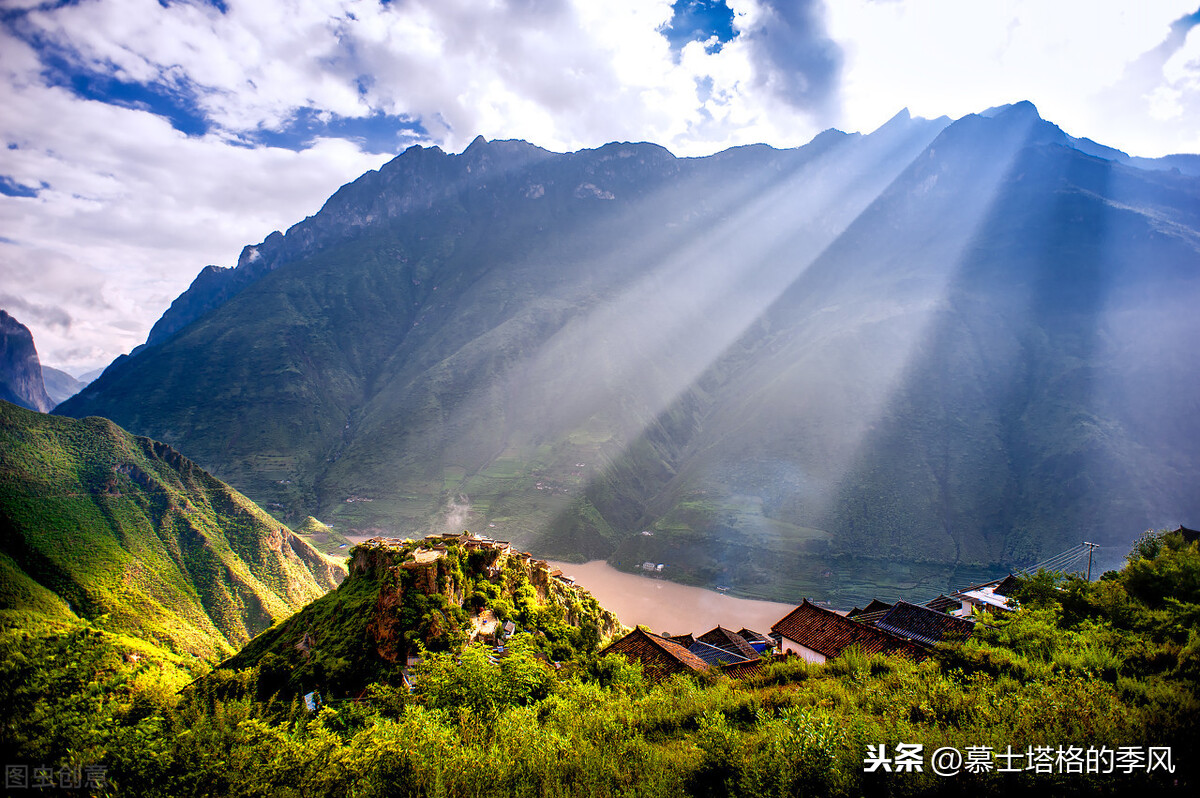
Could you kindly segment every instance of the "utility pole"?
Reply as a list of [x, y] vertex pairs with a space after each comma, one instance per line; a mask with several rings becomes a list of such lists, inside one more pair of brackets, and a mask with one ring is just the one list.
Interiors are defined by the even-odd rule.
[[1082, 544], [1089, 547], [1087, 574], [1087, 581], [1090, 581], [1090, 577], [1092, 565], [1092, 557], [1094, 549], [1098, 548], [1100, 544], [1091, 543], [1086, 541]]

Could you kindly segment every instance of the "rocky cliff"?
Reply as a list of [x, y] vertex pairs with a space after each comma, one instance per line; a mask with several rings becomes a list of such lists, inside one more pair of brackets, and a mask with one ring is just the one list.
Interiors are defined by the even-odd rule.
[[55, 404], [48, 395], [43, 380], [41, 364], [29, 329], [3, 310], [0, 310], [0, 399], [39, 412], [48, 412]]

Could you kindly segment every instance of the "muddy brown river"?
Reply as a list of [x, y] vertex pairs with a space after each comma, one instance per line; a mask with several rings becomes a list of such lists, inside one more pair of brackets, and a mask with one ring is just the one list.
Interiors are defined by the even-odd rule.
[[589, 590], [604, 607], [615, 613], [625, 626], [645, 625], [657, 633], [683, 634], [688, 633], [701, 634], [718, 625], [735, 630], [745, 627], [767, 635], [772, 625], [793, 609], [795, 605], [739, 598], [700, 588], [678, 584], [667, 580], [620, 572], [601, 559], [583, 564], [576, 564], [550, 561], [551, 568], [560, 568], [565, 575], [573, 577], [579, 585]]

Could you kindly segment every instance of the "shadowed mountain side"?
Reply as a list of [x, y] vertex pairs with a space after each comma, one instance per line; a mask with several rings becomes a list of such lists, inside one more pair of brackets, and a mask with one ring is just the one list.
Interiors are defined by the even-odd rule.
[[[710, 543], [718, 560], [723, 545], [758, 545], [783, 554], [810, 547], [827, 537], [811, 529], [829, 503], [863, 438], [880, 412], [944, 291], [953, 268], [986, 211], [996, 186], [1019, 149], [1032, 139], [1054, 135], [1055, 129], [1019, 108], [999, 120], [967, 118], [946, 129], [828, 248], [695, 384], [693, 392], [661, 428], [652, 428], [618, 471], [668, 476], [669, 484], [640, 485], [631, 493], [621, 477], [607, 481], [600, 493], [612, 496], [611, 505], [637, 505], [646, 513], [638, 522], [676, 531], [651, 541], [635, 539], [629, 544], [656, 549], [676, 535], [692, 540], [700, 529], [721, 530]], [[694, 441], [671, 440], [681, 457], [661, 456], [662, 429], [690, 429], [698, 434]], [[703, 396], [709, 405], [698, 423], [680, 426], [682, 419], [693, 418]], [[649, 461], [656, 453], [668, 467], [655, 470]]]
[[237, 493], [164, 444], [130, 435], [103, 418], [75, 420], [37, 414], [0, 402], [0, 615], [5, 623], [29, 627], [31, 622], [82, 617], [109, 631], [124, 632], [177, 651], [209, 658], [227, 655], [257, 633], [334, 587], [345, 571]]
[[0, 399], [23, 407], [41, 412], [49, 412], [54, 405], [47, 393], [43, 379], [42, 370], [32, 336], [28, 328], [4, 311], [0, 309]]
[[[1113, 165], [1062, 146], [1060, 131], [1017, 106], [996, 120], [965, 120], [952, 127], [813, 265], [747, 335], [587, 491], [604, 517], [627, 518], [631, 506], [643, 510], [625, 529], [647, 528], [652, 534], [627, 537], [613, 558], [625, 563], [670, 562], [699, 579], [745, 588], [811, 568], [811, 555], [845, 555], [968, 563], [1026, 563], [1078, 542], [1078, 537], [1125, 545], [1128, 531], [1200, 512], [1188, 474], [1196, 471], [1195, 369], [1177, 364], [1178, 343], [1199, 331], [1183, 308], [1198, 295], [1196, 182]], [[1175, 387], [1158, 402], [1132, 401], [1138, 383]], [[1147, 329], [1137, 338], [1118, 335], [1114, 321], [1144, 318]], [[992, 146], [965, 123], [991, 128]], [[1178, 436], [1169, 441], [1154, 428], [1171, 428]]]

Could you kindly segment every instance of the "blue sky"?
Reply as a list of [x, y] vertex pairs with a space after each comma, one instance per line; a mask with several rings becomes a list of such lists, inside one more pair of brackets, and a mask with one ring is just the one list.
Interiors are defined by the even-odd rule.
[[955, 117], [1024, 98], [1068, 132], [1145, 156], [1200, 151], [1200, 0], [1129, 2], [1016, 0], [560, 0], [0, 0], [0, 305], [32, 329], [44, 362], [78, 372], [102, 365], [141, 342], [156, 318], [206, 264], [233, 265], [241, 248], [314, 213], [336, 188], [418, 142], [458, 152], [475, 137], [522, 138], [560, 152], [621, 140], [653, 140], [684, 156], [760, 141], [782, 147], [802, 145], [823, 128], [871, 131], [905, 106], [918, 115]]

